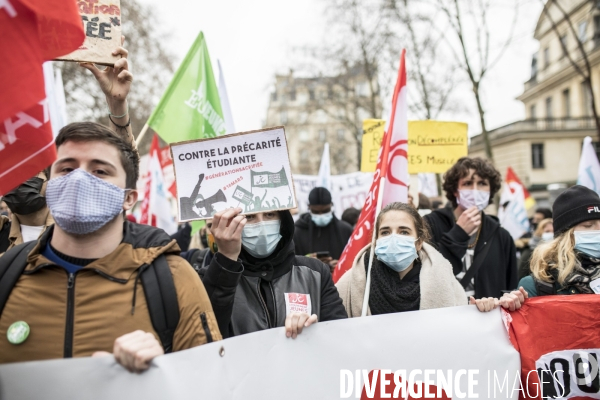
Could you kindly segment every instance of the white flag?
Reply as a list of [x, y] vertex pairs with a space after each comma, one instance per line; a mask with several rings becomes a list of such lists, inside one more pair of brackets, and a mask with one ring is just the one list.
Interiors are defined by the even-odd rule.
[[439, 197], [436, 175], [435, 173], [418, 173], [419, 183], [419, 192], [423, 194], [428, 197]]
[[226, 86], [224, 76], [221, 65], [219, 60], [217, 60], [218, 64], [219, 74], [219, 80], [218, 89], [221, 106], [225, 123], [226, 129], [226, 134], [230, 134], [236, 132], [234, 124]]
[[515, 182], [504, 182], [502, 195], [501, 196], [498, 216], [502, 227], [508, 231], [514, 239], [518, 239], [529, 230], [530, 226], [525, 206], [525, 197], [522, 186]]
[[584, 140], [578, 173], [577, 185], [582, 185], [600, 194], [600, 165], [594, 148], [592, 144], [592, 138], [588, 135]]
[[57, 69], [55, 76], [53, 65], [51, 61], [43, 63], [43, 69], [45, 84], [46, 97], [48, 101], [48, 105], [52, 129], [54, 137], [58, 136], [58, 132], [67, 124], [66, 104], [62, 76], [60, 69]]
[[329, 144], [325, 143], [321, 161], [319, 171], [317, 182], [317, 187], [323, 187], [327, 188], [331, 193], [332, 189], [331, 184], [330, 161]]

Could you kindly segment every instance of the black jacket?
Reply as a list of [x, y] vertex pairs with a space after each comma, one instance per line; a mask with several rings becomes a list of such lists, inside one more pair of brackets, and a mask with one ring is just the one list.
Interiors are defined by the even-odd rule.
[[[490, 297], [500, 297], [505, 290], [513, 290], [518, 283], [516, 251], [513, 239], [507, 231], [501, 227], [497, 219], [482, 213], [482, 221], [481, 232], [475, 250], [475, 258], [485, 244], [492, 243], [480, 268], [474, 276], [475, 298]], [[444, 257], [450, 261], [455, 275], [459, 274], [462, 270], [462, 259], [465, 255], [470, 237], [460, 226], [456, 225], [453, 210], [448, 208], [443, 208], [434, 211], [424, 217], [428, 224], [433, 242]]]
[[295, 249], [296, 254], [302, 255], [322, 251], [329, 251], [330, 255], [333, 259], [338, 260], [349, 240], [353, 230], [352, 226], [346, 222], [340, 220], [334, 215], [332, 220], [326, 227], [319, 227], [312, 221], [310, 213], [305, 213], [296, 221], [294, 237]]
[[213, 307], [222, 334], [224, 338], [271, 328], [284, 326], [286, 315], [285, 293], [310, 294], [311, 314], [317, 314], [319, 321], [324, 321], [347, 318], [347, 314], [332, 279], [329, 266], [316, 259], [295, 255], [293, 238], [294, 232], [294, 224], [290, 211], [280, 211], [281, 221], [281, 240], [272, 255], [264, 259], [256, 259], [243, 249], [238, 260], [234, 262], [217, 252], [203, 276], [203, 281]]

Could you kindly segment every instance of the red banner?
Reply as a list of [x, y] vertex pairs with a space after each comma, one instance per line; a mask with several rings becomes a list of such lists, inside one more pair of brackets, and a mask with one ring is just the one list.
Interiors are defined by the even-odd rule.
[[0, 24], [2, 31], [0, 38], [0, 55], [2, 55], [2, 72], [0, 76], [0, 121], [13, 116], [19, 112], [30, 108], [45, 97], [42, 63], [77, 49], [84, 41], [84, 33], [76, 2], [71, 0], [3, 0], [0, 3]]
[[0, 195], [12, 190], [24, 181], [34, 176], [47, 167], [56, 159], [56, 151], [50, 121], [47, 101], [44, 100], [25, 111], [17, 113], [14, 117], [5, 119], [0, 125]]
[[392, 116], [390, 120], [390, 125], [384, 135], [371, 187], [366, 199], [357, 223], [333, 273], [333, 279], [335, 283], [351, 268], [355, 258], [359, 251], [371, 242], [373, 229], [375, 224], [379, 192], [382, 178], [386, 180], [383, 196], [383, 206], [391, 202], [407, 200], [407, 191], [408, 169], [406, 148], [407, 144], [406, 137], [407, 131], [406, 108], [406, 83], [405, 50], [402, 50], [397, 80], [392, 103]]
[[84, 41], [84, 33], [76, 2], [72, 0], [0, 0], [0, 26], [2, 30], [0, 37], [0, 54], [2, 58], [2, 69], [0, 75], [0, 194], [9, 191], [51, 164], [56, 157], [48, 114], [42, 66], [43, 62], [68, 53], [78, 48]]
[[588, 295], [558, 296], [547, 296], [528, 299], [520, 310], [505, 315], [510, 323], [509, 333], [511, 341], [521, 355], [521, 378], [522, 386], [519, 399], [544, 398], [585, 399], [598, 399], [600, 395], [600, 372], [598, 367], [600, 355], [600, 295]]

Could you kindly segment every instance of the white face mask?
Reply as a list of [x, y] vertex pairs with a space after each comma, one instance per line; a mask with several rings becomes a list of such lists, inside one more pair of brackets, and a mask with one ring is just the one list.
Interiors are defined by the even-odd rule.
[[541, 239], [543, 242], [547, 242], [552, 241], [554, 237], [554, 233], [552, 232], [545, 232], [541, 234]]
[[465, 189], [463, 190], [459, 190], [459, 195], [457, 199], [457, 203], [465, 210], [475, 206], [481, 211], [486, 208], [489, 204], [490, 193], [487, 191]]
[[281, 238], [280, 230], [281, 220], [276, 220], [274, 221], [265, 221], [252, 224], [248, 224], [244, 226], [242, 234], [242, 245], [248, 253], [257, 258], [265, 258], [272, 254]]

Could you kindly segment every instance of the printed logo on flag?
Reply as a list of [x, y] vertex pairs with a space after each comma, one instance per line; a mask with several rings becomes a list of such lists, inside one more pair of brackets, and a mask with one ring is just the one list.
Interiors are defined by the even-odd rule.
[[540, 382], [540, 388], [542, 397], [561, 398], [565, 399], [576, 398], [597, 398], [600, 393], [600, 380], [598, 359], [600, 354], [600, 349], [586, 349], [582, 350], [567, 350], [551, 352], [540, 357], [536, 362], [536, 367]]
[[305, 313], [311, 315], [311, 302], [309, 294], [293, 293], [284, 293], [286, 306], [286, 316], [287, 316], [294, 312]]

